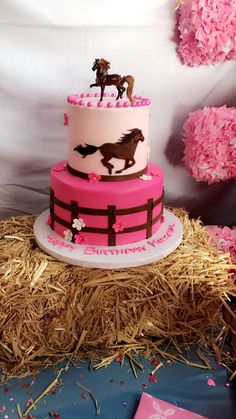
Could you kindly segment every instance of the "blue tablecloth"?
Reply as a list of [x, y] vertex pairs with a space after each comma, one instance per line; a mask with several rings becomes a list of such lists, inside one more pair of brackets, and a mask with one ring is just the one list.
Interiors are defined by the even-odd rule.
[[[35, 409], [29, 413], [39, 419], [44, 419], [52, 417], [57, 413], [56, 419], [94, 419], [96, 415], [95, 405], [89, 394], [78, 385], [79, 382], [90, 391], [96, 398], [100, 406], [100, 419], [133, 419], [142, 391], [146, 392], [156, 397], [212, 419], [236, 419], [236, 393], [234, 387], [230, 385], [225, 368], [217, 364], [213, 358], [210, 359], [213, 370], [204, 370], [178, 363], [172, 363], [160, 368], [155, 374], [155, 378], [150, 380], [150, 371], [154, 368], [148, 359], [139, 358], [145, 368], [144, 373], [137, 368], [137, 379], [132, 372], [127, 359], [121, 367], [119, 362], [113, 361], [111, 365], [97, 370], [90, 369], [88, 363], [78, 364], [77, 367], [70, 365], [67, 371], [62, 372], [61, 377], [62, 383], [40, 401]], [[20, 403], [22, 411], [26, 410], [26, 405], [31, 399], [35, 400], [57, 375], [50, 367], [39, 374], [36, 378], [28, 377], [20, 380], [14, 379], [0, 387], [0, 419], [9, 419], [18, 418], [15, 404]], [[209, 377], [214, 381], [210, 383], [216, 384], [210, 386], [208, 381]], [[198, 358], [197, 362], [201, 363]]]

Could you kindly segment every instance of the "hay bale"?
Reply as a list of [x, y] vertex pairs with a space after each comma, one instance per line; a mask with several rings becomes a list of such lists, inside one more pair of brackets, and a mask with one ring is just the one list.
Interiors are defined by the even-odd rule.
[[236, 382], [236, 299], [234, 296], [229, 304], [224, 303], [224, 310], [223, 310], [225, 322], [228, 328], [228, 334], [227, 338], [228, 342], [231, 352], [231, 358], [228, 363], [230, 364], [231, 371], [230, 372], [232, 373], [230, 378]]
[[0, 366], [6, 374], [18, 376], [56, 362], [64, 358], [79, 359], [103, 354], [111, 355], [111, 359], [119, 353], [136, 349], [153, 349], [167, 339], [175, 345], [200, 341], [204, 343], [211, 339], [212, 329], [222, 321], [222, 303], [234, 288], [228, 272], [232, 267], [229, 256], [212, 247], [209, 243], [207, 232], [199, 220], [190, 220], [187, 213], [181, 209], [174, 209], [175, 213], [183, 223], [184, 235], [182, 244], [171, 254], [158, 262], [142, 267], [108, 270], [72, 266], [56, 260], [39, 249], [34, 239], [33, 230], [34, 216], [15, 217], [0, 223], [1, 250], [0, 258]]

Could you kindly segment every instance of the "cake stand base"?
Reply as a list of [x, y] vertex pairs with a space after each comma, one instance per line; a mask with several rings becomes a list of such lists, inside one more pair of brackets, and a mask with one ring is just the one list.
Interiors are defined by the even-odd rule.
[[178, 247], [182, 240], [182, 224], [176, 216], [168, 210], [164, 209], [164, 219], [158, 232], [148, 239], [131, 244], [115, 246], [102, 246], [77, 244], [64, 240], [59, 234], [54, 231], [46, 224], [49, 214], [49, 210], [44, 211], [36, 220], [34, 226], [35, 237], [38, 244], [41, 249], [50, 255], [61, 261], [74, 265], [89, 267], [110, 269], [132, 267], [140, 266], [152, 263], [161, 259], [171, 253]]

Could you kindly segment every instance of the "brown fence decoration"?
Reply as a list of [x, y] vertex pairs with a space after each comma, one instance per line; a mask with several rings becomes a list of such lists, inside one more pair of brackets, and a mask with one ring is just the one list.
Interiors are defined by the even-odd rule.
[[54, 228], [54, 217], [51, 215], [54, 214], [54, 205], [55, 201], [54, 196], [54, 192], [51, 187], [50, 192], [50, 209], [51, 219], [51, 223], [50, 225], [53, 230]]
[[[50, 193], [50, 202], [51, 228], [54, 229], [54, 223], [56, 222], [72, 231], [72, 240], [74, 243], [74, 238], [77, 233], [76, 228], [72, 228], [73, 220], [79, 218], [82, 214], [104, 216], [108, 218], [108, 228], [90, 227], [86, 225], [83, 229], [83, 232], [105, 234], [108, 236], [108, 246], [116, 246], [116, 238], [117, 234], [122, 234], [134, 232], [142, 230], [146, 230], [146, 238], [152, 237], [152, 226], [158, 221], [159, 221], [163, 213], [163, 194], [158, 198], [154, 200], [152, 198], [147, 200], [147, 203], [136, 207], [118, 209], [112, 205], [108, 205], [107, 209], [100, 209], [83, 207], [79, 206], [77, 202], [72, 200], [70, 204], [64, 202], [55, 197], [54, 191], [51, 188]], [[134, 214], [145, 211], [146, 211], [146, 222], [142, 224], [125, 228], [123, 230], [116, 233], [112, 226], [116, 222], [116, 216]], [[63, 219], [55, 213], [55, 205], [70, 212], [71, 218], [70, 222]], [[160, 212], [153, 218], [153, 211], [156, 206], [160, 204], [162, 204]]]

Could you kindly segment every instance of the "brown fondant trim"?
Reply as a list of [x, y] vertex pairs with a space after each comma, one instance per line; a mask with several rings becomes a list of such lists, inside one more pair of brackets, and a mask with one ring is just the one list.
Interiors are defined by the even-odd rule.
[[[116, 211], [116, 215], [126, 215], [135, 213], [147, 210], [147, 205], [149, 204], [145, 204], [140, 206], [123, 209], [117, 209]], [[107, 216], [108, 214], [108, 210], [106, 209], [97, 209], [93, 208], [79, 207], [79, 211], [81, 214], [94, 215], [100, 215]], [[71, 211], [71, 204], [64, 203], [64, 202], [58, 199], [53, 195], [54, 205], [58, 205], [60, 207], [69, 211]], [[154, 208], [162, 202], [163, 198], [163, 193], [160, 198], [158, 198], [154, 201], [153, 202], [153, 208]]]
[[[102, 175], [101, 177], [101, 181], [106, 182], [113, 182], [131, 180], [137, 178], [141, 176], [147, 172], [147, 165], [146, 167], [138, 172], [127, 175], [120, 175], [114, 176], [110, 175]], [[89, 175], [87, 173], [81, 172], [73, 168], [67, 163], [67, 170], [73, 175], [87, 180]]]
[[[103, 228], [89, 227], [84, 227], [81, 231], [85, 232], [94, 233], [104, 234], [108, 234], [108, 229]], [[55, 214], [54, 215], [54, 221], [60, 224], [69, 229], [71, 229], [71, 223], [65, 220], [64, 220]]]
[[152, 225], [156, 224], [161, 218], [163, 215], [163, 207], [162, 207], [161, 211], [154, 219], [153, 217], [152, 224]]
[[116, 233], [112, 226], [116, 221], [116, 207], [114, 206], [109, 205], [108, 208], [108, 246], [115, 246], [116, 244]]
[[[91, 227], [85, 227], [83, 228], [83, 232], [93, 233], [106, 234], [112, 233], [113, 237], [113, 241], [116, 234], [121, 234], [130, 233], [142, 230], [147, 229], [148, 225], [148, 223], [144, 223], [144, 224], [127, 228], [117, 233], [115, 233], [113, 228], [112, 227], [105, 229], [107, 228]], [[67, 221], [64, 220], [55, 214], [54, 215], [54, 222], [56, 222], [60, 224], [69, 229], [71, 229], [71, 223]], [[162, 215], [163, 211], [162, 211], [151, 221], [151, 225], [153, 225], [158, 221], [159, 221]], [[151, 234], [147, 236], [147, 238], [151, 237]], [[109, 244], [107, 245], [111, 245], [113, 244]]]
[[152, 234], [152, 223], [153, 207], [153, 199], [148, 199], [147, 206], [148, 206], [147, 211], [147, 225], [146, 234], [146, 238], [149, 238]]
[[73, 243], [75, 240], [75, 236], [77, 233], [77, 229], [73, 227], [73, 220], [78, 218], [79, 214], [79, 208], [77, 202], [77, 201], [72, 200], [71, 203], [71, 225], [72, 239]]
[[[148, 225], [148, 223], [144, 223], [144, 224], [127, 228], [115, 234], [120, 234], [134, 232], [139, 231], [145, 229], [147, 229]], [[151, 225], [153, 225], [158, 221], [159, 221], [163, 213], [163, 210], [161, 210], [161, 212], [152, 220], [151, 221]], [[151, 237], [151, 234], [147, 237], [145, 238]]]
[[54, 228], [54, 209], [55, 201], [54, 192], [51, 187], [50, 192], [50, 211], [51, 221], [50, 226], [53, 230]]
[[[54, 229], [54, 221], [65, 227], [72, 230], [73, 237], [72, 239], [74, 242], [74, 237], [77, 232], [76, 229], [72, 228], [73, 219], [78, 218], [79, 214], [102, 215], [107, 216], [108, 220], [108, 228], [84, 227], [82, 231], [90, 233], [107, 234], [108, 236], [108, 246], [116, 246], [116, 235], [121, 234], [130, 233], [142, 230], [146, 230], [146, 239], [152, 236], [152, 226], [161, 219], [163, 212], [163, 195], [154, 201], [151, 197], [145, 205], [121, 210], [116, 210], [116, 206], [108, 206], [108, 208], [103, 210], [79, 207], [77, 202], [73, 201], [69, 204], [64, 203], [56, 198], [52, 189], [51, 188], [50, 194], [51, 200], [50, 198], [51, 226]], [[143, 224], [125, 228], [123, 230], [116, 233], [112, 227], [116, 220], [116, 215], [134, 214], [141, 211], [147, 211], [147, 222]], [[70, 211], [71, 211], [71, 222], [64, 220], [55, 214], [55, 204]], [[161, 211], [152, 219], [153, 212], [153, 208], [162, 202]]]
[[[117, 209], [116, 211], [116, 215], [126, 215], [135, 213], [143, 211], [146, 211], [148, 208], [148, 204], [143, 204], [145, 205], [140, 206], [123, 209]], [[163, 198], [163, 193], [160, 198], [156, 199], [153, 203], [153, 208], [154, 208], [159, 204], [161, 203]]]

